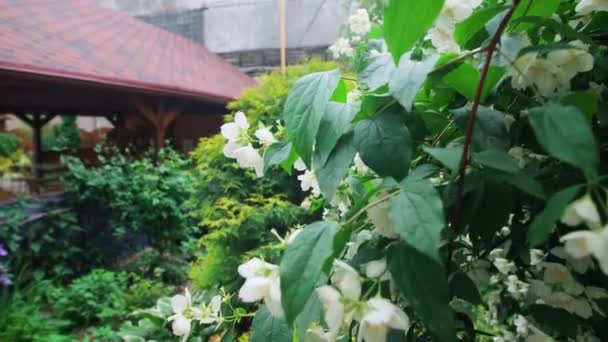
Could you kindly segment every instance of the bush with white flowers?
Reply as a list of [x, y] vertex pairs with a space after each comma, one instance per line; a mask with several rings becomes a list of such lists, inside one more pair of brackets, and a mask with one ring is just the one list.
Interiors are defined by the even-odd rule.
[[[347, 22], [347, 32], [329, 49], [333, 56], [346, 61], [353, 74], [344, 75], [338, 70], [305, 75], [293, 86], [284, 107], [282, 120], [273, 127], [250, 128], [244, 112], [222, 128], [226, 143], [225, 155], [262, 176], [270, 167], [280, 167], [300, 181], [302, 190], [310, 195], [302, 205], [318, 213], [319, 219], [278, 242], [277, 248], [284, 250], [278, 265], [254, 258], [241, 265], [239, 272], [244, 282], [237, 296], [244, 303], [260, 303], [252, 324], [251, 341], [261, 341], [601, 341], [608, 340], [608, 176], [607, 152], [608, 100], [608, 1], [596, 0], [388, 0], [383, 16], [373, 18], [363, 9], [355, 10]], [[199, 313], [181, 305], [173, 321], [182, 335]]]

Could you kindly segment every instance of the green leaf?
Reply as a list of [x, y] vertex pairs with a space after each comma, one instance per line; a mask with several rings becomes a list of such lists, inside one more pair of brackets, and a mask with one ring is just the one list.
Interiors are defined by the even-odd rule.
[[548, 201], [543, 211], [539, 213], [529, 227], [528, 236], [528, 240], [532, 248], [543, 244], [554, 230], [556, 222], [562, 215], [565, 209], [575, 198], [579, 192], [581, 186], [574, 186], [562, 190], [553, 195]]
[[427, 181], [416, 180], [408, 183], [402, 192], [389, 200], [389, 217], [402, 239], [421, 252], [434, 260], [440, 264], [439, 248], [441, 243], [441, 234], [446, 225], [443, 210], [443, 204], [438, 194], [433, 186]]
[[232, 342], [234, 339], [234, 324], [231, 324], [225, 332], [220, 342]]
[[509, 23], [510, 28], [517, 32], [522, 32], [528, 30], [533, 25], [527, 24], [519, 24], [517, 20], [523, 16], [551, 17], [554, 12], [558, 9], [561, 0], [544, 0], [540, 1], [530, 0], [522, 0], [513, 15]]
[[[473, 133], [473, 140], [478, 144], [485, 149], [494, 148], [506, 150], [509, 148], [509, 136], [504, 123], [504, 115], [496, 110], [483, 106], [479, 106]], [[464, 131], [466, 131], [466, 129], [471, 109], [470, 105], [453, 111], [456, 124]]]
[[433, 69], [440, 56], [438, 55], [432, 55], [421, 61], [417, 61], [411, 60], [409, 54], [405, 54], [401, 59], [397, 69], [391, 76], [389, 84], [389, 89], [391, 94], [407, 111], [411, 111], [413, 106], [414, 101], [420, 89], [426, 80], [428, 75]]
[[545, 29], [549, 29], [560, 35], [563, 38], [567, 38], [575, 40], [580, 40], [587, 44], [593, 44], [593, 40], [589, 36], [579, 32], [573, 29], [573, 28], [566, 24], [561, 23], [551, 18], [544, 18], [537, 16], [526, 16], [518, 19], [513, 23], [524, 23], [533, 24], [534, 26], [541, 27], [545, 30]]
[[480, 199], [473, 209], [474, 214], [471, 218], [469, 224], [469, 231], [471, 239], [474, 244], [479, 244], [485, 246], [489, 245], [497, 232], [508, 223], [510, 215], [513, 211], [514, 203], [514, 191], [511, 185], [486, 177], [481, 188], [476, 189], [482, 193]]
[[368, 87], [372, 91], [388, 83], [396, 67], [392, 57], [390, 54], [380, 54], [370, 58], [372, 59], [367, 66], [363, 69], [359, 75], [359, 79], [360, 83]]
[[384, 21], [385, 37], [388, 48], [397, 64], [402, 55], [410, 50], [419, 39], [423, 38], [427, 30], [432, 26], [442, 9], [444, 4], [444, 0], [426, 0], [422, 1], [406, 0], [391, 0], [385, 9], [384, 16]]
[[465, 48], [470, 40], [479, 32], [484, 29], [487, 22], [505, 9], [505, 6], [494, 6], [482, 9], [476, 11], [468, 18], [461, 22], [456, 24], [454, 34], [455, 40], [461, 47]]
[[436, 260], [422, 253], [405, 242], [399, 242], [389, 247], [387, 259], [389, 269], [397, 286], [430, 331], [434, 341], [443, 342], [452, 342], [457, 340], [456, 336], [453, 312], [450, 308], [449, 303], [450, 299], [447, 280], [444, 275], [444, 269]]
[[560, 102], [565, 105], [570, 105], [574, 106], [578, 108], [589, 118], [598, 113], [599, 111], [599, 99], [596, 94], [592, 91], [576, 91], [561, 98]]
[[546, 195], [542, 185], [536, 180], [530, 176], [522, 172], [515, 174], [506, 176], [506, 181], [518, 189], [526, 193], [536, 197], [542, 200], [546, 200]]
[[520, 169], [518, 165], [509, 154], [501, 150], [489, 149], [481, 152], [474, 155], [474, 160], [479, 163], [490, 168], [512, 174], [519, 173]]
[[[289, 164], [290, 159], [294, 159], [292, 163], [297, 159], [297, 155], [294, 153], [292, 143], [274, 143], [267, 148], [264, 154], [264, 173], [271, 167], [275, 165]], [[289, 170], [285, 170], [290, 172], [292, 167], [289, 167]]]
[[295, 148], [298, 154], [310, 169], [313, 148], [318, 129], [322, 118], [325, 113], [328, 102], [335, 90], [340, 79], [340, 75], [338, 70], [309, 74], [299, 79], [292, 88], [287, 98], [283, 112], [283, 116], [287, 133]]
[[559, 104], [551, 104], [544, 107], [538, 107], [530, 110], [529, 119], [538, 141], [548, 153], [564, 162], [579, 168], [584, 171], [586, 175], [593, 177], [596, 175], [598, 162], [598, 149], [595, 138], [589, 124], [586, 120], [584, 114], [577, 108], [573, 106], [566, 106]]
[[322, 305], [315, 290], [310, 297], [304, 308], [297, 318], [295, 324], [297, 335], [301, 341], [305, 341], [305, 337], [307, 330], [312, 326], [313, 322], [320, 321], [322, 317], [323, 313]]
[[333, 241], [336, 229], [336, 224], [328, 222], [315, 222], [305, 227], [303, 230], [287, 248], [283, 256], [280, 266], [280, 273], [282, 300], [283, 307], [285, 311], [285, 316], [288, 322], [293, 322], [298, 315], [303, 309], [312, 293], [322, 272], [322, 269], [325, 262], [332, 254], [333, 248]]
[[[340, 104], [342, 103], [333, 103], [329, 102], [326, 112], [321, 121], [317, 135], [314, 154], [321, 159], [315, 161], [315, 163], [320, 162], [322, 167], [327, 161], [327, 159], [334, 149], [340, 138], [349, 130], [351, 121], [359, 110], [360, 104], [356, 103]], [[315, 169], [318, 165], [314, 165]]]
[[481, 305], [483, 304], [481, 296], [477, 287], [471, 278], [467, 274], [460, 272], [456, 272], [450, 277], [449, 282], [449, 286], [451, 294], [456, 297], [460, 298], [469, 302], [476, 305]]
[[577, 334], [578, 321], [576, 316], [563, 309], [554, 308], [543, 304], [534, 304], [527, 308], [527, 313], [534, 318], [534, 320], [540, 324], [540, 328], [544, 331], [548, 328], [557, 333], [574, 338]]
[[353, 144], [353, 134], [344, 135], [327, 159], [325, 163], [323, 163], [318, 152], [315, 151], [314, 164], [315, 173], [321, 190], [325, 198], [329, 200], [333, 198], [335, 192], [340, 183], [347, 174], [349, 168], [352, 163], [356, 153], [356, 149]]
[[[470, 63], [463, 63], [457, 68], [443, 77], [444, 82], [470, 101], [474, 100], [481, 77], [479, 70]], [[484, 87], [482, 92], [481, 101], [483, 102], [492, 90], [494, 89], [505, 74], [505, 67], [490, 66]]]
[[275, 342], [291, 342], [293, 334], [289, 326], [284, 318], [275, 318], [265, 306], [262, 306], [258, 311], [253, 319], [252, 328], [251, 342], [266, 342], [270, 341]]
[[449, 146], [444, 148], [435, 148], [425, 147], [423, 148], [425, 152], [445, 166], [454, 172], [458, 170], [460, 162], [462, 155], [462, 146]]
[[342, 79], [340, 79], [330, 99], [330, 101], [340, 103], [345, 103], [347, 102], [347, 98], [348, 92], [345, 81]]
[[401, 116], [396, 113], [386, 111], [372, 118], [358, 122], [355, 128], [354, 135], [354, 143], [364, 163], [382, 177], [392, 177], [398, 180], [403, 179], [407, 174], [412, 156], [413, 144], [409, 131], [403, 122]]

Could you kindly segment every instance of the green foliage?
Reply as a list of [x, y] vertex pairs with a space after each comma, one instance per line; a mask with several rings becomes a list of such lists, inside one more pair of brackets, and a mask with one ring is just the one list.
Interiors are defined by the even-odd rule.
[[[191, 269], [190, 275], [196, 288], [211, 288], [220, 285], [233, 287], [240, 280], [236, 270], [238, 266], [244, 259], [247, 253], [254, 253], [258, 248], [277, 240], [270, 230], [274, 228], [280, 235], [284, 236], [288, 228], [300, 223], [306, 216], [304, 210], [288, 201], [283, 196], [276, 196], [267, 198], [257, 197], [247, 199], [243, 202], [232, 198], [220, 198], [208, 212], [201, 222], [201, 226], [208, 229], [209, 233], [200, 239], [200, 244], [204, 251]], [[268, 260], [276, 260], [279, 251], [268, 250], [265, 255]]]
[[339, 72], [335, 70], [333, 71], [309, 74], [303, 77], [295, 83], [287, 99], [283, 113], [283, 117], [287, 133], [294, 147], [306, 165], [310, 167], [311, 163], [313, 147], [318, 130], [324, 113], [340, 79]]
[[332, 254], [333, 240], [335, 234], [336, 226], [334, 223], [322, 222], [315, 222], [306, 227], [287, 248], [284, 254], [281, 265], [281, 289], [283, 306], [288, 309], [285, 313], [286, 320], [291, 323], [295, 320], [297, 315], [303, 310], [309, 298], [312, 294], [319, 278], [321, 274], [326, 261]]
[[[275, 71], [258, 77], [258, 86], [246, 89], [238, 99], [228, 104], [228, 109], [234, 113], [238, 111], [242, 111], [246, 113], [250, 122], [261, 122], [266, 125], [270, 125], [280, 118], [289, 90], [296, 80], [302, 76], [311, 73], [325, 71], [337, 68], [337, 64], [333, 62], [327, 62], [313, 59], [305, 63], [288, 67], [285, 77], [280, 71]], [[226, 117], [227, 121], [232, 121], [232, 114]]]
[[78, 326], [83, 324], [87, 326], [91, 323], [100, 322], [108, 322], [117, 317], [125, 315], [128, 311], [127, 301], [125, 291], [127, 287], [128, 277], [126, 273], [115, 273], [107, 270], [97, 269], [75, 280], [66, 288], [57, 288], [50, 293], [52, 300], [53, 313], [58, 317], [70, 320], [72, 324]]
[[174, 287], [157, 280], [146, 279], [136, 275], [131, 275], [131, 285], [129, 285], [126, 300], [129, 308], [139, 308], [152, 306], [158, 298], [166, 296], [174, 292]]
[[146, 279], [160, 279], [167, 284], [179, 285], [187, 281], [187, 274], [189, 266], [189, 261], [181, 254], [176, 254], [162, 253], [153, 248], [147, 248], [121, 260], [116, 266], [120, 270], [125, 271], [139, 277]]
[[53, 287], [50, 281], [36, 281], [31, 284], [24, 287], [17, 283], [11, 288], [0, 289], [0, 341], [69, 341], [72, 340], [60, 332], [71, 322], [61, 319], [51, 317], [45, 309], [47, 306], [46, 296]]
[[[191, 228], [188, 218], [188, 208], [185, 204], [192, 194], [192, 179], [187, 171], [190, 167], [190, 163], [179, 156], [178, 152], [168, 149], [161, 150], [156, 161], [150, 156], [135, 159], [115, 149], [107, 151], [100, 150], [99, 167], [87, 168], [79, 159], [72, 157], [63, 158], [69, 169], [69, 173], [65, 180], [66, 193], [76, 208], [81, 210], [81, 217], [90, 217], [94, 213], [94, 217], [107, 222], [95, 222], [117, 239], [133, 238], [133, 234], [144, 234], [151, 240], [151, 244], [161, 250], [175, 248], [188, 237]], [[103, 155], [110, 154], [109, 158]]]
[[80, 146], [81, 142], [80, 131], [77, 125], [76, 116], [61, 116], [62, 123], [51, 126], [51, 130], [42, 137], [42, 144], [43, 150], [50, 151], [60, 151], [77, 150]]
[[11, 156], [15, 152], [16, 152], [19, 147], [21, 143], [18, 137], [11, 133], [0, 132], [0, 157], [7, 157]]
[[272, 316], [269, 310], [264, 307], [262, 307], [257, 313], [253, 321], [253, 333], [251, 337], [251, 342], [264, 342], [268, 341], [279, 342], [288, 342], [292, 341], [293, 332], [287, 323], [283, 318], [277, 318]]
[[417, 41], [423, 37], [427, 29], [434, 23], [440, 12], [444, 4], [444, 0], [431, 0], [420, 2], [397, 0], [390, 0], [384, 14], [385, 26], [385, 37], [388, 48], [393, 56], [395, 63], [398, 63], [402, 55], [407, 52], [414, 46]]

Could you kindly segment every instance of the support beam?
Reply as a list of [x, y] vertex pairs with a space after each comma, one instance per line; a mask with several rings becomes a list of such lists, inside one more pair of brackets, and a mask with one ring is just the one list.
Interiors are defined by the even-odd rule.
[[16, 113], [17, 118], [18, 117], [31, 127], [32, 131], [33, 147], [32, 173], [36, 184], [34, 187], [34, 192], [40, 192], [41, 188], [42, 170], [41, 166], [42, 160], [42, 129], [45, 124], [52, 120], [55, 116], [54, 114], [32, 113], [34, 114]]
[[144, 118], [154, 127], [155, 133], [155, 148], [157, 152], [161, 149], [165, 147], [166, 133], [167, 129], [170, 125], [177, 117], [179, 113], [179, 109], [173, 109], [165, 110], [162, 104], [158, 105], [156, 109], [147, 105], [141, 101], [138, 100], [134, 101], [140, 115]]

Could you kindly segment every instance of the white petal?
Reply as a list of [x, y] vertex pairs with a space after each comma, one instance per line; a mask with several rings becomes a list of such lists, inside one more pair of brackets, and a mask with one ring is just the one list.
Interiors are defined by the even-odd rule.
[[359, 275], [357, 271], [347, 264], [338, 260], [334, 261], [334, 273], [331, 279], [334, 284], [338, 287], [344, 296], [351, 299], [358, 300], [361, 294], [361, 283]]
[[223, 137], [230, 141], [234, 141], [238, 139], [239, 133], [239, 127], [234, 123], [226, 123], [221, 126], [221, 133]]
[[173, 334], [177, 336], [187, 336], [190, 332], [191, 328], [191, 324], [190, 320], [189, 320], [183, 316], [180, 315], [173, 320], [172, 326]]
[[262, 260], [258, 258], [253, 258], [246, 262], [247, 263], [241, 264], [238, 268], [238, 272], [242, 277], [247, 278], [253, 277], [261, 274], [261, 272], [267, 267], [267, 263]]
[[271, 131], [267, 128], [261, 128], [257, 130], [256, 129], [255, 135], [259, 140], [261, 144], [267, 146], [272, 145], [272, 144], [277, 142], [277, 141]]
[[236, 158], [236, 156], [235, 151], [243, 147], [239, 143], [231, 141], [230, 141], [224, 145], [223, 151], [224, 155], [228, 158], [232, 158], [232, 159]]
[[388, 328], [385, 326], [378, 326], [372, 325], [366, 322], [362, 322], [360, 326], [359, 333], [363, 340], [367, 342], [386, 342], [386, 336], [388, 332]]
[[332, 335], [336, 336], [343, 324], [344, 320], [344, 306], [340, 300], [340, 294], [337, 290], [330, 286], [323, 286], [317, 289], [320, 301], [324, 307], [325, 311], [324, 319], [328, 326]]
[[304, 162], [301, 158], [298, 158], [294, 164], [294, 168], [298, 171], [303, 171], [307, 170], [307, 168]]
[[222, 301], [222, 297], [218, 295], [217, 295], [213, 297], [210, 302], [210, 307], [213, 314], [216, 315], [218, 314], [221, 308]]
[[270, 285], [269, 294], [265, 298], [265, 303], [269, 310], [273, 316], [278, 318], [283, 317], [284, 313], [281, 300], [281, 296], [280, 283], [278, 278], [270, 281]]
[[248, 124], [245, 114], [242, 112], [240, 111], [235, 114], [234, 123], [241, 129], [245, 129], [245, 130], [249, 128], [249, 122]]
[[591, 245], [595, 239], [599, 238], [598, 234], [591, 231], [576, 231], [565, 235], [560, 238], [560, 241], [565, 242], [565, 251], [569, 254], [576, 258], [582, 258], [588, 256], [591, 252]]
[[378, 278], [384, 274], [387, 268], [386, 260], [385, 259], [381, 259], [379, 260], [375, 260], [370, 262], [366, 264], [365, 269], [366, 276], [369, 278]]
[[252, 303], [260, 300], [269, 295], [270, 285], [270, 279], [263, 277], [253, 277], [247, 279], [239, 291], [239, 297], [243, 302], [248, 303]]
[[189, 301], [187, 299], [184, 295], [178, 294], [180, 295], [176, 295], [171, 298], [171, 306], [174, 313], [179, 314], [183, 312], [188, 306], [189, 305]]

